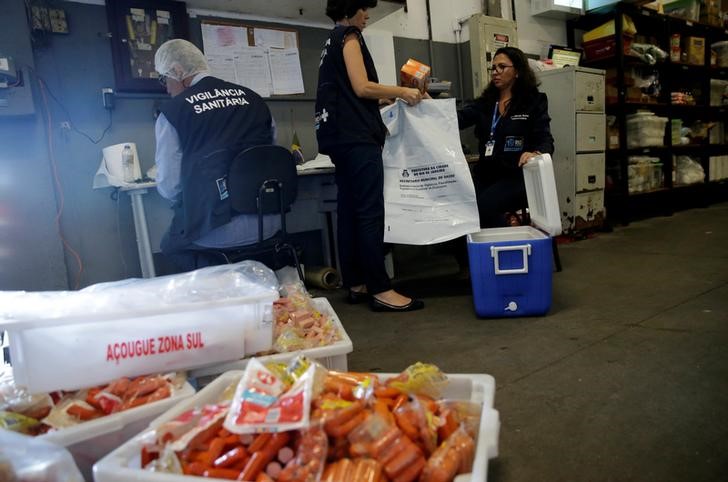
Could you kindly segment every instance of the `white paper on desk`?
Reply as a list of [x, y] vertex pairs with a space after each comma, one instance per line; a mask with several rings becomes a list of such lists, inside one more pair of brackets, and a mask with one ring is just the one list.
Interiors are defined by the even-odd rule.
[[265, 49], [257, 47], [247, 47], [240, 50], [235, 60], [235, 67], [237, 79], [237, 83], [251, 89], [263, 97], [269, 97], [273, 90], [273, 86], [269, 58]]
[[293, 48], [289, 49], [269, 49], [269, 55], [273, 88], [273, 93], [280, 95], [304, 93], [304, 87], [298, 48]]
[[329, 156], [322, 154], [318, 154], [315, 158], [304, 163], [296, 166], [298, 171], [303, 171], [315, 169], [326, 169], [335, 168]]
[[220, 79], [233, 83], [237, 83], [235, 64], [236, 59], [234, 55], [206, 55], [207, 60], [211, 75]]

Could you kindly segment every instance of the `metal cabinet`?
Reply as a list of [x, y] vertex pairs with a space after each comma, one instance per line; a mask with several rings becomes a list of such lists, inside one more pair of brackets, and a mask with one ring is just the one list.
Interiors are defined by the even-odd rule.
[[560, 69], [538, 72], [541, 91], [547, 94], [551, 119], [551, 130], [555, 141], [554, 166], [563, 232], [570, 233], [601, 227], [605, 218], [604, 198], [605, 178], [605, 141], [606, 137], [605, 112], [605, 74], [603, 70], [574, 67], [565, 67]]

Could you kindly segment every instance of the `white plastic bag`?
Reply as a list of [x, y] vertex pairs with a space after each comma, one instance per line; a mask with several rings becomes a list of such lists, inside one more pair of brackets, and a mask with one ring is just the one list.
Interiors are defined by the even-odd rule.
[[45, 441], [6, 430], [0, 430], [0, 481], [23, 481], [66, 482], [83, 482], [83, 478], [73, 459], [67, 450]]
[[384, 241], [392, 243], [422, 245], [444, 242], [480, 230], [479, 219], [475, 191], [471, 175], [460, 144], [455, 99], [425, 100], [412, 108], [400, 100], [382, 110], [382, 117], [390, 133], [386, 140], [383, 152], [384, 172], [385, 228]]

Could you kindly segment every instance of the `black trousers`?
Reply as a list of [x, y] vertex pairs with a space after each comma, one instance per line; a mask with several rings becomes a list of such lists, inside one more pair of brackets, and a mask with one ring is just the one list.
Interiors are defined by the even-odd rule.
[[520, 171], [512, 175], [503, 176], [496, 179], [475, 179], [475, 188], [481, 228], [501, 227], [506, 226], [504, 213], [516, 211], [527, 206], [527, 200], [523, 176]]
[[214, 265], [222, 264], [222, 259], [206, 255], [203, 251], [205, 248], [186, 242], [182, 242], [177, 239], [174, 239], [166, 232], [160, 244], [162, 252], [166, 258], [172, 262], [176, 269], [180, 272], [186, 272]]
[[381, 148], [375, 144], [356, 144], [338, 148], [330, 156], [336, 167], [335, 176], [338, 190], [337, 207], [338, 220], [337, 229], [339, 252], [343, 283], [346, 288], [365, 284], [369, 293], [375, 294], [392, 289], [384, 264], [384, 230], [383, 165]]

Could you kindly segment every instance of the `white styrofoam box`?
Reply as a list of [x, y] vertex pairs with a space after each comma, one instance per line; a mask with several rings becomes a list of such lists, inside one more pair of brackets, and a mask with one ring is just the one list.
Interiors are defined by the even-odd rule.
[[604, 189], [605, 183], [605, 164], [604, 153], [595, 153], [591, 154], [576, 154], [576, 192], [590, 191]]
[[117, 378], [186, 369], [237, 359], [246, 352], [246, 341], [257, 345], [255, 349], [266, 349], [260, 344], [267, 339], [260, 333], [267, 331], [268, 349], [272, 340], [272, 303], [279, 295], [273, 290], [266, 293], [219, 301], [200, 302], [120, 313], [10, 322], [5, 327], [9, 334], [11, 355], [16, 383], [25, 387], [32, 393], [77, 389], [102, 384]]
[[530, 217], [533, 225], [551, 236], [555, 236], [561, 233], [562, 227], [558, 202], [558, 197], [552, 160], [550, 154], [541, 154], [529, 160], [523, 167], [523, 171]]
[[[479, 482], [487, 480], [488, 460], [498, 456], [498, 439], [500, 427], [499, 412], [493, 408], [495, 389], [495, 381], [492, 376], [485, 374], [448, 374], [449, 383], [443, 394], [444, 399], [465, 400], [482, 404], [481, 420], [477, 436], [473, 471], [469, 474], [463, 474], [455, 478], [455, 482]], [[94, 481], [99, 482], [183, 482], [196, 479], [191, 477], [145, 471], [141, 470], [140, 463], [141, 443], [147, 432], [138, 435], [105, 457], [94, 466]], [[231, 371], [221, 375], [194, 396], [181, 402], [164, 414], [150, 423], [150, 430], [172, 419], [193, 408], [216, 402], [227, 387], [238, 382], [243, 375], [243, 371]], [[376, 374], [383, 380], [397, 375], [395, 374]]]
[[577, 152], [602, 151], [605, 149], [606, 139], [606, 120], [604, 115], [600, 113], [576, 113], [576, 148]]
[[[313, 298], [314, 307], [323, 313], [331, 315], [333, 321], [340, 335], [340, 340], [331, 345], [259, 357], [257, 358], [263, 362], [274, 361], [285, 361], [300, 355], [304, 355], [318, 362], [329, 369], [340, 371], [346, 371], [348, 366], [347, 361], [347, 355], [353, 351], [353, 344], [335, 312], [326, 298]], [[196, 379], [199, 386], [204, 386], [212, 377], [231, 370], [243, 370], [247, 365], [249, 358], [211, 365], [189, 371], [190, 378]]]
[[604, 112], [605, 90], [604, 74], [595, 74], [577, 71], [576, 74], [575, 90], [576, 110]]
[[185, 383], [179, 390], [175, 390], [171, 397], [76, 425], [44, 434], [38, 437], [44, 440], [66, 448], [71, 454], [85, 478], [90, 481], [93, 464], [104, 456], [130, 439], [148, 426], [151, 421], [175, 405], [195, 395], [195, 390], [189, 383]]

